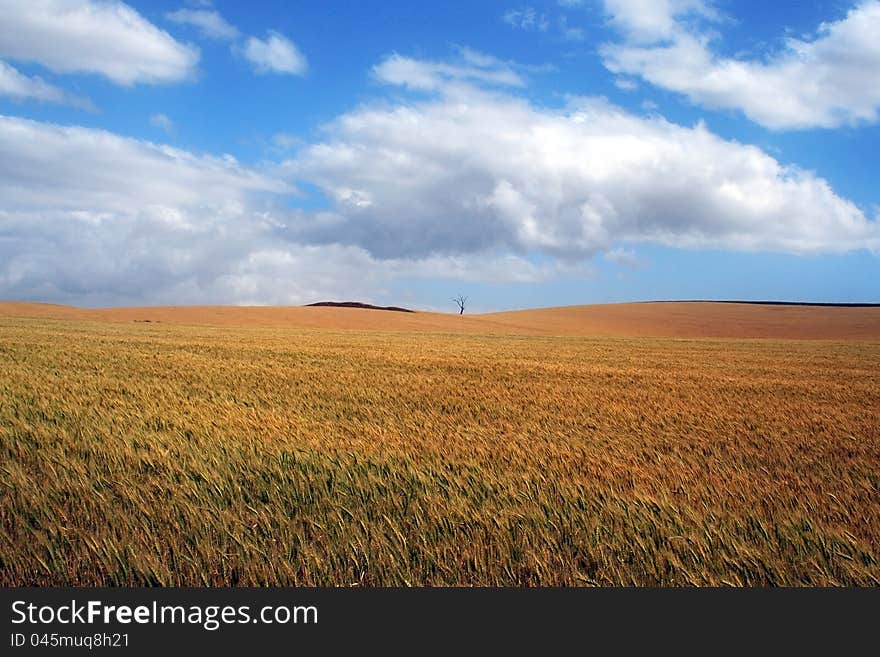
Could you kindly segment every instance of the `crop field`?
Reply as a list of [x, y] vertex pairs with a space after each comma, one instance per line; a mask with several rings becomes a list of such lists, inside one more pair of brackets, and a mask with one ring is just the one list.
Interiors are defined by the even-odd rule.
[[435, 330], [343, 330], [270, 326], [243, 327], [0, 315], [0, 581], [1, 585], [516, 585], [880, 585], [880, 341], [555, 336]]

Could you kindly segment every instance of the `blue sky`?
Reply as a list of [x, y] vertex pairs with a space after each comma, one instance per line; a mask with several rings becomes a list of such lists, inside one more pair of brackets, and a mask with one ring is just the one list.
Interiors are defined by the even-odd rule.
[[473, 310], [657, 299], [766, 299], [812, 301], [880, 301], [880, 204], [876, 176], [880, 145], [880, 1], [578, 0], [479, 3], [105, 2], [90, 0], [0, 0], [0, 298], [99, 306], [180, 303], [295, 304], [328, 299], [364, 300], [452, 311], [451, 295], [469, 294]]

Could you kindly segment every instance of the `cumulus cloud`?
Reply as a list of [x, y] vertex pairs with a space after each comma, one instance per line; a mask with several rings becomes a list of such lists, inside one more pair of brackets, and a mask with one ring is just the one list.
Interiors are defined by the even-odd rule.
[[[763, 250], [794, 253], [833, 252], [880, 247], [880, 229], [857, 206], [834, 193], [828, 183], [813, 173], [782, 164], [758, 148], [719, 138], [702, 125], [680, 126], [658, 117], [638, 117], [597, 98], [573, 98], [559, 110], [537, 106], [508, 93], [455, 83], [441, 84], [427, 100], [361, 106], [326, 127], [326, 140], [303, 148], [286, 166], [289, 175], [317, 184], [334, 205], [330, 211], [288, 223], [286, 231], [300, 241], [358, 245], [378, 258], [423, 257], [438, 254], [465, 254], [500, 249], [515, 253], [541, 253], [568, 260], [581, 259], [623, 243], [651, 242], [679, 247]], [[418, 83], [426, 72], [412, 65], [409, 77], [384, 78], [402, 85]]]
[[257, 73], [277, 73], [299, 75], [304, 75], [308, 68], [307, 60], [294, 43], [276, 31], [269, 31], [266, 39], [262, 40], [256, 37], [249, 37], [241, 49], [241, 53], [253, 66]]
[[166, 18], [175, 23], [195, 26], [203, 36], [210, 39], [227, 40], [236, 39], [239, 35], [238, 29], [223, 18], [215, 9], [198, 9], [182, 8], [166, 14]]
[[127, 5], [117, 1], [73, 0], [4, 0], [0, 5], [0, 55], [15, 60], [36, 62], [57, 73], [83, 72], [100, 74], [121, 85], [173, 82], [185, 79], [193, 75], [200, 54], [196, 48], [178, 42], [166, 32], [156, 27]]
[[7, 63], [0, 61], [0, 95], [8, 97], [14, 100], [34, 100], [71, 106], [92, 111], [94, 106], [89, 99], [71, 94], [58, 87], [45, 82], [38, 76], [30, 77], [22, 74]]
[[284, 238], [285, 198], [297, 190], [271, 172], [244, 167], [229, 156], [211, 157], [93, 129], [55, 125], [0, 115], [0, 244], [0, 297], [93, 305], [130, 305], [184, 303], [296, 304], [320, 300], [350, 298], [380, 302], [394, 279], [433, 278], [520, 282], [539, 281], [572, 271], [553, 263], [539, 265], [507, 253], [379, 260], [357, 245], [301, 243]]
[[601, 50], [605, 65], [611, 72], [638, 75], [657, 86], [683, 94], [692, 102], [708, 107], [740, 110], [753, 121], [771, 129], [831, 128], [862, 123], [873, 123], [880, 119], [880, 86], [876, 82], [876, 71], [880, 69], [880, 0], [863, 0], [838, 21], [822, 23], [810, 38], [786, 38], [783, 48], [761, 60], [735, 59], [716, 55], [712, 50], [714, 35], [687, 20], [689, 16], [716, 21], [718, 14], [703, 0], [605, 0], [605, 8], [612, 22], [625, 36], [624, 43], [606, 44]]

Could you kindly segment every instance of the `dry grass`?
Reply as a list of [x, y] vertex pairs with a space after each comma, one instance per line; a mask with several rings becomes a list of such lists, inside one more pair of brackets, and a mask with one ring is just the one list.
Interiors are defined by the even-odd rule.
[[0, 316], [11, 316], [119, 322], [149, 321], [174, 324], [211, 326], [385, 331], [507, 335], [549, 335], [594, 337], [741, 338], [857, 340], [880, 340], [880, 307], [857, 308], [731, 304], [705, 302], [612, 304], [550, 308], [487, 314], [401, 313], [325, 307], [262, 307], [206, 306], [82, 309], [66, 306], [0, 301]]
[[0, 585], [184, 584], [189, 585], [581, 585], [586, 584], [879, 585], [880, 570], [880, 343], [628, 339], [222, 328], [2, 317], [0, 326]]

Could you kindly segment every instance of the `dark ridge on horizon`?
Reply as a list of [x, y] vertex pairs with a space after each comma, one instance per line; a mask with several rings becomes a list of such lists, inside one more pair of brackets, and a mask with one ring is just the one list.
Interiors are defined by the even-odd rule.
[[710, 303], [733, 304], [767, 305], [788, 306], [806, 306], [829, 307], [880, 307], [880, 303], [854, 302], [810, 302], [776, 301], [731, 300], [689, 299], [681, 300], [662, 300], [637, 302], [640, 303]]
[[324, 301], [304, 305], [308, 307], [336, 307], [355, 308], [377, 310], [398, 312], [413, 313], [417, 311], [401, 307], [393, 306], [378, 306], [371, 304], [360, 302], [343, 302]]

